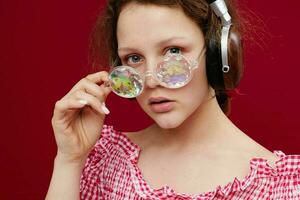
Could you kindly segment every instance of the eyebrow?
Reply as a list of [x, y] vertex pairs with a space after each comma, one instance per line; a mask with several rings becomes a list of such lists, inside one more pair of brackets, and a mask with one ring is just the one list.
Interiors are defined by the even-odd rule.
[[[175, 41], [181, 40], [180, 41], [188, 39], [185, 37], [171, 37], [173, 38], [169, 38], [165, 40], [159, 42], [159, 44], [158, 42], [156, 46], [160, 47], [161, 46], [166, 46], [166, 45]], [[119, 53], [121, 51], [133, 51], [138, 50], [130, 47], [121, 47], [119, 48], [118, 49]]]

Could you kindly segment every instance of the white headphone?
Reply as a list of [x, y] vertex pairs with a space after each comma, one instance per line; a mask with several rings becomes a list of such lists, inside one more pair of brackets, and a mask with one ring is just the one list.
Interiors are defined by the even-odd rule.
[[222, 27], [221, 36], [221, 48], [222, 66], [222, 70], [224, 73], [228, 73], [230, 69], [228, 58], [228, 46], [229, 34], [232, 23], [231, 22], [231, 17], [228, 12], [228, 10], [226, 4], [224, 0], [207, 0], [214, 12], [219, 18], [221, 18]]

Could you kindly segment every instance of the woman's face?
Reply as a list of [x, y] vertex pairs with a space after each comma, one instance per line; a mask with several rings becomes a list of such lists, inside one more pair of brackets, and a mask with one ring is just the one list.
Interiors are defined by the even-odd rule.
[[[121, 60], [123, 65], [127, 65], [148, 71], [153, 71], [166, 53], [180, 53], [189, 59], [196, 59], [199, 55], [204, 46], [204, 36], [198, 25], [185, 15], [181, 8], [152, 5], [146, 5], [134, 3], [130, 3], [122, 8], [117, 25], [118, 54]], [[136, 98], [142, 108], [160, 127], [166, 129], [178, 127], [193, 114], [200, 111], [201, 104], [208, 99], [210, 88], [207, 81], [205, 66], [205, 53], [198, 59], [199, 65], [197, 69], [193, 71], [193, 78], [188, 84], [181, 88], [175, 89], [164, 88], [152, 77], [146, 78], [144, 92]], [[164, 99], [171, 100], [164, 103], [153, 103], [153, 101], [160, 101]]]

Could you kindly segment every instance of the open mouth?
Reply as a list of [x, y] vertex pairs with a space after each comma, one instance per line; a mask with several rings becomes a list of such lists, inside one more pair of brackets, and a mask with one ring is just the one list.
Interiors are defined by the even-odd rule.
[[154, 102], [150, 102], [151, 106], [153, 104], [160, 104], [164, 103], [171, 102], [171, 100], [162, 100], [160, 101]]
[[156, 113], [160, 113], [167, 112], [171, 111], [174, 107], [174, 102], [173, 100], [167, 99], [163, 97], [160, 97], [156, 98], [150, 98], [149, 100], [149, 104], [152, 111]]
[[173, 101], [163, 97], [157, 97], [159, 98], [151, 98], [149, 99], [149, 103], [150, 105], [157, 104], [161, 104], [171, 102]]

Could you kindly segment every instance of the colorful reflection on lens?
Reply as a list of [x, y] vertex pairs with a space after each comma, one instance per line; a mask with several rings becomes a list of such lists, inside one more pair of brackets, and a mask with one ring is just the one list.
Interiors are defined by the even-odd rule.
[[139, 95], [141, 92], [143, 88], [143, 82], [140, 76], [133, 68], [126, 66], [120, 66], [116, 68], [110, 73], [109, 79], [110, 77], [110, 84], [113, 92], [122, 97], [129, 98], [133, 98]]

